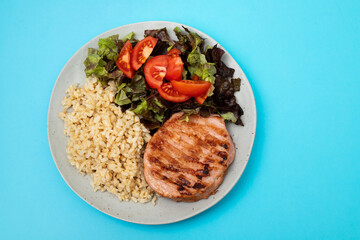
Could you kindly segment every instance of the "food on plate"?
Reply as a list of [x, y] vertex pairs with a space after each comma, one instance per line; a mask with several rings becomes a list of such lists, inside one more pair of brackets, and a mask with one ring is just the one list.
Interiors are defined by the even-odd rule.
[[156, 89], [160, 87], [161, 87], [164, 78], [167, 72], [167, 68], [169, 63], [168, 61], [168, 57], [164, 55], [160, 55], [153, 57], [148, 61], [147, 62], [144, 68], [144, 73], [146, 81], [150, 88]]
[[172, 81], [171, 84], [175, 90], [182, 94], [193, 97], [198, 97], [203, 95], [207, 93], [211, 86], [211, 84], [210, 82], [202, 81], [184, 80], [180, 80], [176, 81]]
[[178, 40], [173, 40], [169, 35], [166, 28], [146, 30], [143, 40], [136, 39], [133, 32], [121, 38], [117, 35], [99, 39], [98, 49], [89, 48], [87, 57], [84, 62], [87, 79], [82, 87], [70, 86], [63, 101], [64, 111], [59, 114], [65, 123], [65, 135], [69, 137], [67, 147], [69, 163], [77, 168], [80, 173], [90, 175], [94, 190], [108, 191], [116, 195], [121, 200], [139, 202], [156, 201], [155, 192], [165, 197], [178, 201], [195, 201], [206, 198], [215, 193], [235, 155], [234, 143], [226, 129], [225, 121], [243, 125], [241, 118], [244, 112], [236, 101], [235, 92], [240, 90], [241, 80], [234, 77], [234, 69], [227, 67], [222, 60], [224, 51], [216, 45], [205, 47], [205, 39], [185, 28], [177, 27], [173, 30]]
[[167, 53], [168, 59], [168, 65], [166, 73], [165, 78], [170, 81], [173, 80], [181, 80], [183, 72], [183, 66], [184, 64], [180, 56], [181, 53], [179, 49], [173, 48]]
[[133, 52], [131, 56], [131, 65], [134, 70], [138, 70], [151, 54], [158, 40], [158, 39], [149, 36], [145, 38], [137, 43], [133, 50]]
[[163, 197], [171, 198], [172, 200], [190, 202], [208, 198], [212, 194], [214, 194], [217, 188], [223, 180], [227, 169], [234, 159], [235, 153], [235, 149], [234, 144], [226, 128], [224, 120], [216, 114], [206, 118], [196, 115], [191, 115], [188, 122], [181, 121], [182, 113], [176, 113], [156, 132], [147, 145], [144, 154], [144, 174], [146, 180], [153, 190]]
[[89, 54], [84, 63], [86, 76], [96, 76], [105, 87], [108, 81], [115, 80], [118, 86], [118, 92], [114, 102], [124, 110], [134, 111], [140, 118], [142, 123], [153, 132], [175, 113], [179, 111], [207, 116], [217, 114], [222, 117], [228, 122], [232, 122], [238, 125], [243, 125], [241, 118], [243, 111], [236, 101], [235, 92], [240, 90], [240, 78], [234, 78], [234, 69], [227, 67], [222, 58], [225, 51], [216, 45], [212, 46], [205, 46], [205, 39], [183, 27], [183, 31], [178, 26], [174, 30], [177, 40], [171, 38], [166, 28], [146, 30], [142, 40], [137, 40], [132, 32], [121, 39], [116, 34], [99, 40], [99, 49], [89, 49]]
[[170, 83], [164, 83], [158, 89], [157, 88], [158, 92], [162, 98], [168, 101], [178, 103], [187, 101], [191, 97], [180, 93], [176, 90], [174, 88], [172, 84]]
[[76, 167], [80, 173], [91, 175], [91, 184], [95, 190], [108, 191], [116, 195], [120, 200], [139, 202], [144, 203], [152, 200], [155, 201], [154, 192], [145, 181], [142, 169], [142, 156], [143, 148], [150, 138], [149, 131], [140, 122], [140, 118], [130, 111], [122, 112], [120, 108], [113, 103], [117, 89], [115, 81], [110, 81], [105, 89], [95, 78], [86, 79], [84, 86], [80, 88], [74, 85], [69, 87], [66, 91], [67, 95], [63, 100], [64, 111], [60, 113], [60, 118], [64, 120], [65, 126], [64, 134], [68, 136], [67, 153], [70, 164]]
[[131, 42], [128, 40], [125, 44], [121, 50], [117, 60], [116, 63], [117, 67], [124, 73], [126, 77], [131, 78], [134, 76], [134, 69], [130, 66], [131, 54], [133, 49], [132, 48]]

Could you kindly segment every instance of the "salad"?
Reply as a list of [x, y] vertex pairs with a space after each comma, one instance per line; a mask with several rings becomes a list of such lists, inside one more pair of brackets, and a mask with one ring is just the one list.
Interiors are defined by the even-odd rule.
[[130, 109], [141, 118], [141, 122], [150, 130], [157, 129], [176, 112], [184, 111], [181, 121], [187, 121], [190, 114], [198, 114], [204, 117], [214, 114], [218, 114], [227, 121], [239, 125], [243, 125], [241, 118], [243, 111], [237, 102], [234, 93], [240, 90], [241, 78], [233, 78], [234, 69], [227, 67], [221, 59], [225, 51], [216, 45], [205, 47], [204, 39], [197, 34], [184, 27], [175, 27], [173, 30], [177, 36], [177, 40], [171, 39], [166, 28], [149, 30], [145, 30], [143, 40], [137, 40], [132, 32], [120, 39], [118, 34], [105, 38], [99, 39], [98, 49], [88, 48], [88, 56], [84, 62], [86, 76], [95, 76], [105, 86], [111, 79], [117, 82], [117, 94], [114, 102], [124, 110]]

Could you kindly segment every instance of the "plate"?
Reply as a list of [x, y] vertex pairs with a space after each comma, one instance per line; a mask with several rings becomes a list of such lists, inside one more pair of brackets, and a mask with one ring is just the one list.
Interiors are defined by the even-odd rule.
[[[90, 205], [106, 214], [125, 221], [142, 224], [164, 224], [171, 223], [183, 220], [198, 214], [204, 211], [217, 203], [232, 189], [239, 179], [243, 172], [247, 164], [251, 151], [254, 140], [256, 127], [256, 109], [254, 96], [250, 84], [241, 68], [226, 50], [222, 60], [230, 67], [235, 69], [235, 73], [234, 77], [240, 77], [242, 81], [241, 86], [241, 91], [236, 93], [236, 97], [238, 102], [245, 112], [242, 117], [245, 127], [228, 124], [227, 126], [236, 146], [236, 156], [216, 194], [213, 195], [206, 199], [191, 203], [175, 202], [166, 198], [159, 198], [155, 207], [150, 203], [143, 204], [130, 202], [120, 202], [116, 196], [107, 192], [95, 192], [90, 184], [90, 177], [80, 175], [75, 168], [68, 163], [66, 151], [67, 137], [63, 134], [64, 126], [63, 120], [59, 119], [58, 114], [63, 109], [61, 102], [65, 95], [65, 91], [71, 84], [83, 84], [85, 79], [84, 67], [83, 62], [87, 56], [87, 51], [89, 47], [97, 48], [98, 38], [104, 38], [118, 33], [120, 37], [133, 31], [138, 39], [142, 39], [145, 30], [167, 27], [169, 33], [172, 38], [177, 39], [172, 30], [174, 27], [183, 25], [172, 22], [152, 21], [132, 24], [115, 28], [100, 35], [91, 40], [78, 50], [70, 59], [66, 64], [60, 73], [54, 87], [50, 101], [48, 113], [48, 123], [47, 127], [49, 144], [54, 161], [60, 173], [65, 181], [75, 193]], [[190, 31], [198, 33], [202, 37], [206, 39], [204, 43], [212, 46], [218, 42], [200, 31], [185, 25]]]

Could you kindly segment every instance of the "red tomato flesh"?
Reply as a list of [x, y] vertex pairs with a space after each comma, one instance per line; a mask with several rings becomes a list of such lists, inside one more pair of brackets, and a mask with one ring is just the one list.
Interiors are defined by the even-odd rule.
[[178, 49], [174, 48], [172, 49], [166, 54], [170, 56], [171, 55], [180, 55], [181, 53], [182, 52]]
[[164, 55], [157, 55], [159, 56], [152, 57], [145, 65], [144, 72], [146, 81], [151, 88], [159, 88], [162, 84], [167, 71], [168, 63], [168, 57]]
[[211, 85], [211, 83], [206, 81], [201, 81], [185, 80], [182, 80], [178, 81], [173, 81], [171, 82], [174, 89], [178, 91], [178, 92], [187, 96], [196, 97], [200, 96], [206, 93], [209, 89]]
[[180, 51], [179, 49], [171, 49], [167, 54], [169, 57], [169, 63], [165, 77], [168, 80], [181, 80], [182, 76], [183, 68], [183, 63], [181, 57], [179, 56], [181, 52]]
[[197, 81], [201, 80], [200, 77], [195, 74], [192, 78], [192, 80]]
[[195, 99], [201, 106], [203, 104], [207, 97], [207, 93], [208, 95], [207, 91], [206, 93], [200, 96], [196, 97], [195, 98]]
[[189, 98], [190, 100], [190, 96], [187, 96], [180, 93], [174, 89], [171, 83], [167, 82], [168, 83], [164, 83], [157, 89], [161, 97], [163, 97], [165, 100], [173, 102], [183, 102], [188, 100]]
[[131, 68], [130, 63], [131, 56], [132, 50], [132, 46], [129, 40], [125, 43], [125, 44], [121, 50], [117, 60], [116, 63], [117, 67], [129, 78], [132, 78], [134, 75], [134, 70]]
[[[210, 89], [209, 87], [209, 90], [204, 94], [200, 96], [194, 97], [197, 102], [201, 105], [203, 104], [207, 97], [208, 93]], [[192, 80], [196, 81], [200, 80], [200, 77], [196, 75], [195, 74], [192, 78]]]
[[133, 54], [131, 56], [131, 65], [134, 70], [138, 70], [151, 54], [158, 40], [157, 38], [154, 38], [150, 36], [147, 37], [137, 43], [133, 50]]

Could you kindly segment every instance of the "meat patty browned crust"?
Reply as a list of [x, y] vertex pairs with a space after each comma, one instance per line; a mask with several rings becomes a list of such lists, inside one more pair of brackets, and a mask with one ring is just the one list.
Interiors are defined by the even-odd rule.
[[221, 184], [228, 167], [233, 162], [235, 154], [235, 149], [234, 144], [226, 128], [224, 120], [220, 117], [215, 115], [207, 118], [202, 117], [198, 115], [191, 115], [188, 122], [179, 120], [183, 113], [176, 113], [156, 132], [147, 145], [144, 155], [144, 175], [147, 182], [158, 194], [164, 197], [170, 198], [175, 201], [181, 201], [190, 202], [208, 198], [210, 195], [214, 194], [219, 185]]

